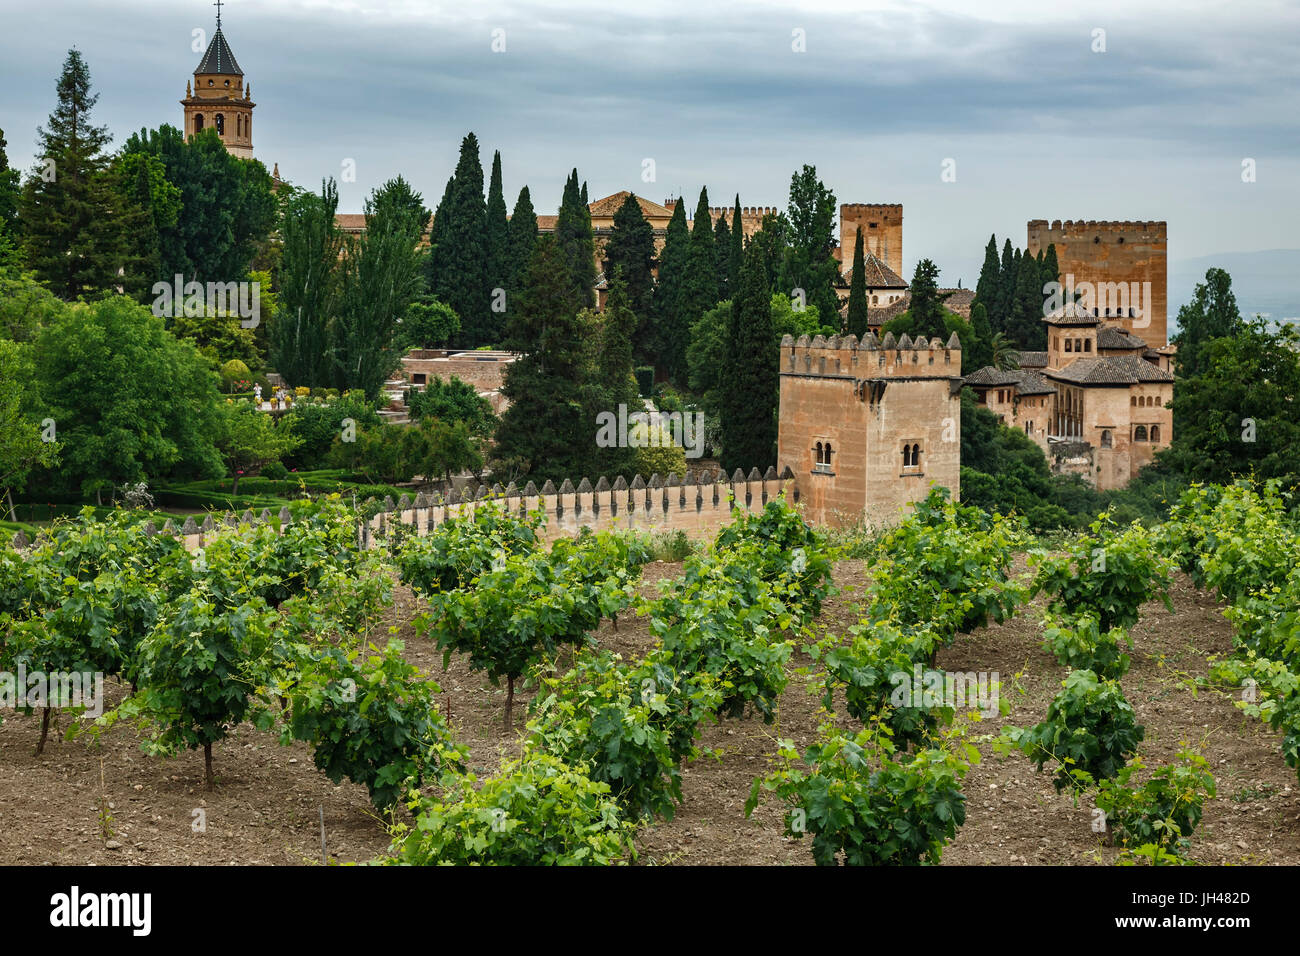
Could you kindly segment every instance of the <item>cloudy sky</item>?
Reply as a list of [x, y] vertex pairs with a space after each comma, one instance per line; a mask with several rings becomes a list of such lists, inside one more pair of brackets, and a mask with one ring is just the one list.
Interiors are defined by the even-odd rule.
[[[567, 170], [577, 165], [594, 198], [629, 188], [657, 201], [708, 186], [713, 204], [785, 205], [791, 172], [812, 163], [841, 202], [904, 203], [904, 269], [925, 255], [940, 264], [944, 283], [973, 285], [990, 231], [1024, 245], [1027, 219], [1167, 219], [1171, 262], [1221, 253], [1300, 248], [1293, 229], [1300, 206], [1299, 6], [1278, 0], [1138, 0], [1071, 3], [1058, 0], [808, 0], [795, 4], [685, 0], [534, 0], [440, 3], [433, 0], [231, 0], [223, 6], [224, 33], [254, 89], [256, 155], [295, 183], [313, 187], [354, 159], [358, 181], [340, 183], [342, 211], [358, 211], [368, 190], [400, 171], [435, 205], [468, 130], [478, 133], [487, 167], [493, 149], [501, 150], [508, 204], [527, 183], [539, 212], [554, 212]], [[193, 31], [212, 32], [215, 9], [205, 0], [0, 0], [0, 119], [15, 166], [32, 158], [35, 130], [53, 106], [55, 78], [69, 46], [84, 52], [100, 97], [96, 116], [122, 141], [134, 128], [181, 123], [180, 99], [203, 50]], [[1254, 160], [1256, 182], [1242, 182], [1246, 159]], [[954, 160], [955, 182], [941, 181], [945, 160]], [[641, 181], [645, 159], [654, 160], [655, 180]]]

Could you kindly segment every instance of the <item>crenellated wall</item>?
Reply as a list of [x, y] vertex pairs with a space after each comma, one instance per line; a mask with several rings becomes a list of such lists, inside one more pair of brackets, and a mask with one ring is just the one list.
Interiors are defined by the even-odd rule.
[[[598, 531], [682, 531], [692, 537], [710, 537], [731, 521], [731, 496], [738, 507], [755, 512], [784, 492], [791, 504], [798, 506], [799, 493], [790, 474], [781, 479], [771, 466], [764, 474], [753, 468], [747, 476], [738, 470], [729, 478], [719, 473], [682, 480], [671, 474], [665, 479], [653, 474], [649, 482], [637, 475], [630, 484], [620, 475], [612, 484], [602, 476], [594, 486], [584, 477], [576, 487], [567, 478], [558, 489], [549, 480], [539, 490], [532, 481], [521, 490], [512, 483], [505, 488], [484, 486], [465, 494], [401, 496], [396, 503], [387, 497], [373, 516], [358, 523], [358, 534], [365, 547], [372, 547], [397, 524], [407, 525], [421, 536], [453, 517], [484, 506], [501, 507], [517, 512], [544, 509], [547, 518], [542, 537], [547, 541], [577, 535], [583, 527]], [[246, 510], [241, 517], [232, 511], [219, 521], [210, 514], [200, 524], [190, 515], [178, 529], [170, 519], [159, 530], [149, 521], [147, 531], [180, 537], [188, 550], [200, 549], [211, 535], [229, 527], [258, 523], [276, 525], [270, 510], [263, 510], [259, 517]], [[286, 506], [278, 515], [278, 528], [293, 520]], [[24, 550], [29, 542], [21, 532], [14, 536], [14, 546]], [[372, 511], [374, 500], [364, 503], [363, 514]]]
[[955, 334], [949, 341], [886, 337], [881, 342], [869, 332], [860, 343], [855, 336], [783, 339], [780, 350], [780, 420], [777, 467], [792, 474], [805, 516], [815, 524], [834, 525], [865, 521], [876, 526], [897, 522], [909, 504], [925, 497], [935, 484], [949, 488], [956, 497], [960, 490], [960, 429], [961, 351]]

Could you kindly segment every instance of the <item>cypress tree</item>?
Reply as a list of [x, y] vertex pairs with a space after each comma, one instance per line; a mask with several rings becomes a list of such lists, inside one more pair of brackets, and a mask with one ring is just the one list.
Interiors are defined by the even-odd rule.
[[761, 250], [752, 244], [746, 253], [738, 288], [734, 297], [727, 337], [725, 386], [720, 401], [720, 422], [723, 468], [728, 474], [739, 468], [747, 472], [755, 466], [761, 470], [774, 463], [777, 430], [776, 412], [779, 398], [778, 356], [774, 343], [769, 286]]
[[450, 250], [448, 239], [455, 179], [453, 174], [448, 180], [442, 197], [434, 213], [430, 229], [430, 248], [425, 260], [425, 284], [430, 293], [436, 296], [442, 287], [441, 278], [446, 272], [446, 260]]
[[524, 185], [519, 193], [508, 223], [507, 248], [507, 260], [510, 266], [507, 303], [507, 313], [522, 290], [524, 283], [524, 278], [538, 235], [537, 219], [528, 187]]
[[728, 279], [729, 261], [731, 250], [731, 234], [725, 210], [720, 215], [714, 227], [714, 241], [713, 246], [715, 269], [717, 277], [717, 301], [728, 299]]
[[1015, 255], [1008, 237], [1004, 242], [999, 270], [996, 299], [990, 304], [989, 315], [990, 325], [994, 334], [1006, 331], [1009, 313], [1014, 297], [1017, 276]]
[[570, 278], [570, 298], [575, 312], [595, 305], [596, 270], [593, 235], [589, 210], [583, 197], [585, 186], [580, 187], [576, 168], [566, 181], [555, 232], [556, 239], [567, 265]]
[[855, 335], [861, 340], [868, 330], [868, 307], [866, 291], [864, 245], [862, 229], [860, 224], [856, 229], [846, 324], [846, 332]]
[[651, 360], [654, 352], [655, 324], [651, 308], [653, 284], [654, 237], [652, 225], [647, 221], [635, 196], [629, 193], [614, 215], [612, 228], [605, 249], [607, 275], [621, 274], [629, 307], [638, 320], [638, 326], [633, 334], [634, 350], [639, 360]]
[[973, 342], [970, 351], [962, 356], [963, 369], [967, 373], [992, 364], [993, 358], [992, 342], [993, 336], [988, 319], [985, 304], [977, 299], [973, 303], [971, 309], [971, 324], [973, 335]]
[[918, 262], [910, 288], [910, 307], [912, 333], [927, 340], [936, 337], [946, 340], [948, 334], [944, 320], [945, 310], [943, 304], [948, 295], [939, 293], [937, 282], [939, 271], [936, 265], [929, 259], [923, 259]]
[[[637, 318], [631, 307], [627, 287], [623, 281], [621, 267], [614, 265], [610, 279], [606, 308], [601, 317], [598, 355], [592, 381], [586, 391], [589, 397], [588, 420], [596, 431], [597, 415], [604, 411], [618, 416], [620, 405], [626, 406], [628, 415], [641, 411], [642, 405], [634, 375], [633, 338], [637, 330]], [[631, 475], [635, 469], [635, 449], [624, 447], [596, 447], [593, 460], [595, 476]]]
[[1060, 283], [1058, 259], [1054, 244], [1049, 244], [1043, 255], [1041, 274], [1041, 281], [1044, 286], [1050, 283]]
[[1043, 322], [1043, 297], [1041, 289], [1041, 265], [1027, 251], [1021, 255], [1019, 271], [1006, 327], [1006, 333], [1016, 344], [1020, 351], [1045, 349], [1046, 345], [1046, 332]]
[[493, 461], [511, 480], [525, 477], [537, 481], [575, 476], [580, 453], [594, 442], [595, 424], [583, 421], [583, 408], [577, 392], [583, 357], [582, 324], [572, 306], [572, 286], [566, 256], [555, 236], [541, 236], [537, 240], [525, 274], [525, 283], [518, 307], [510, 310], [507, 331], [508, 346], [525, 353], [507, 367], [501, 392], [510, 402], [497, 431]]
[[439, 276], [435, 295], [439, 300], [452, 307], [461, 320], [461, 345], [473, 349], [492, 340], [489, 309], [489, 289], [486, 279], [486, 207], [483, 188], [483, 175], [476, 136], [470, 132], [463, 140], [450, 198], [450, 208], [444, 241], [446, 254], [440, 254], [440, 265], [444, 271]]
[[[714, 248], [714, 235], [708, 203], [707, 188], [701, 190], [691, 230], [689, 249], [679, 304], [681, 326], [687, 330], [700, 315], [717, 304], [717, 275]], [[677, 371], [684, 371], [684, 365], [673, 365]]]
[[736, 194], [732, 222], [731, 244], [729, 252], [728, 269], [728, 289], [733, 292], [739, 288], [740, 274], [744, 260], [744, 236], [742, 210], [738, 194]]
[[997, 296], [1000, 280], [1000, 264], [995, 235], [991, 235], [986, 247], [984, 260], [976, 286], [974, 300], [985, 304], [986, 309], [996, 305]]
[[654, 308], [657, 330], [655, 349], [658, 355], [657, 366], [670, 372], [674, 369], [672, 358], [674, 348], [680, 348], [684, 356], [685, 347], [682, 340], [689, 335], [689, 326], [680, 323], [680, 302], [690, 250], [691, 234], [687, 224], [684, 203], [679, 199], [676, 204], [666, 232], [665, 244], [661, 253], [657, 284], [654, 295]]
[[113, 287], [124, 251], [118, 224], [114, 220], [115, 204], [110, 185], [103, 176], [108, 162], [104, 149], [111, 139], [106, 127], [91, 125], [89, 116], [99, 97], [91, 92], [90, 73], [79, 51], [73, 49], [67, 54], [57, 86], [57, 104], [45, 127], [38, 128], [38, 154], [44, 159], [25, 182], [20, 207], [21, 226], [28, 266], [57, 295], [67, 300]]
[[487, 281], [489, 290], [507, 288], [510, 274], [508, 243], [508, 228], [507, 209], [504, 198], [502, 179], [501, 159], [499, 151], [495, 151], [492, 166], [486, 206], [486, 231]]

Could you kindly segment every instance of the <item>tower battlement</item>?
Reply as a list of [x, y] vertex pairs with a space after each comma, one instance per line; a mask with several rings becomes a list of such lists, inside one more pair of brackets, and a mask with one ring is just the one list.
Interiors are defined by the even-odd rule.
[[811, 339], [805, 335], [795, 339], [788, 334], [782, 339], [780, 372], [784, 374], [860, 380], [885, 378], [926, 379], [955, 379], [961, 377], [961, 348], [955, 333], [945, 342], [937, 337], [927, 340], [919, 336], [914, 340], [905, 334], [898, 339], [888, 332], [881, 341], [869, 331], [860, 342], [855, 335], [826, 337], [819, 335]]

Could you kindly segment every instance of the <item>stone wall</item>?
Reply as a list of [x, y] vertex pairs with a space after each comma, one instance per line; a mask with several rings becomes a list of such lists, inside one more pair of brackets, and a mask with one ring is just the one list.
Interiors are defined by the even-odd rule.
[[454, 376], [483, 392], [499, 390], [504, 382], [506, 368], [518, 357], [516, 353], [430, 350], [414, 350], [402, 358], [403, 371], [408, 380], [417, 383], [416, 375], [425, 375], [424, 384], [435, 378], [447, 381]]

